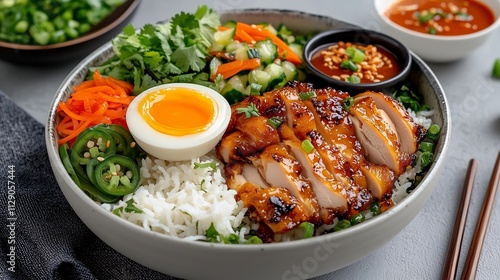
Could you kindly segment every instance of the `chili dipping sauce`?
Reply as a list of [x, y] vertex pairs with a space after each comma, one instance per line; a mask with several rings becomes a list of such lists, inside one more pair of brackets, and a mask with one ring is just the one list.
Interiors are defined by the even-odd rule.
[[321, 72], [335, 79], [353, 83], [377, 83], [391, 78], [400, 73], [401, 69], [394, 55], [382, 47], [374, 45], [365, 45], [348, 42], [343, 42], [339, 42], [319, 49], [311, 56], [311, 63]]
[[495, 20], [495, 16], [492, 10], [485, 4], [479, 1], [473, 0], [400, 0], [394, 4], [387, 10], [385, 14], [390, 20], [399, 25], [414, 31], [430, 34], [450, 36], [470, 34], [484, 29], [493, 24]]

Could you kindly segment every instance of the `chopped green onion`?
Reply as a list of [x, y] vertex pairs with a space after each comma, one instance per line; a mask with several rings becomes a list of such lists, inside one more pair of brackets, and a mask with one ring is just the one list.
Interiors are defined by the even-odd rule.
[[210, 226], [206, 231], [205, 235], [207, 239], [207, 241], [212, 242], [219, 242], [219, 234], [217, 230], [216, 230], [213, 221]]
[[433, 124], [428, 128], [427, 133], [427, 137], [431, 140], [436, 141], [439, 137], [440, 132], [440, 128], [437, 124]]
[[281, 125], [283, 121], [280, 117], [275, 116], [268, 119], [267, 123], [276, 129]]
[[309, 139], [305, 139], [307, 140], [302, 141], [301, 145], [302, 149], [308, 153], [310, 153], [314, 150], [314, 146], [313, 145]]
[[380, 214], [381, 212], [380, 206], [379, 205], [377, 201], [375, 201], [370, 204], [369, 208], [373, 215], [376, 216]]
[[310, 99], [314, 97], [316, 97], [316, 93], [313, 91], [310, 91], [306, 92], [300, 92], [299, 94], [299, 98], [300, 96], [301, 100], [306, 100]]
[[226, 237], [224, 241], [226, 242], [224, 243], [233, 244], [239, 244], [239, 236], [237, 234], [233, 233], [230, 234]]
[[248, 245], [249, 244], [261, 244], [264, 242], [257, 236], [253, 236], [251, 237], [247, 240]]
[[360, 78], [356, 75], [352, 75], [347, 78], [347, 82], [352, 83], [359, 84], [361, 82]]
[[237, 108], [237, 113], [243, 113], [245, 114], [245, 118], [249, 118], [252, 116], [258, 116], [260, 115], [257, 108], [256, 108], [255, 104], [251, 103], [247, 106], [242, 108]]
[[314, 232], [314, 224], [313, 224], [309, 222], [303, 222], [299, 225], [299, 229], [300, 228], [304, 229], [304, 238], [309, 238], [313, 236]]
[[340, 219], [334, 227], [333, 230], [335, 231], [339, 231], [350, 227], [351, 226], [351, 222], [350, 221], [346, 219], [342, 219], [341, 221]]
[[426, 168], [427, 167], [432, 163], [433, 157], [433, 153], [431, 152], [423, 152], [420, 156], [419, 158], [420, 162], [422, 168]]
[[428, 141], [424, 141], [420, 143], [419, 150], [423, 152], [433, 152], [434, 148], [434, 143]]
[[353, 61], [349, 59], [350, 60], [343, 60], [340, 65], [341, 68], [348, 69], [354, 72], [357, 72], [358, 70], [358, 68]]
[[421, 12], [417, 12], [416, 11], [415, 16], [420, 23], [426, 23], [430, 21], [433, 18], [434, 14], [429, 12], [428, 10], [425, 10]]
[[347, 47], [346, 50], [347, 55], [351, 58], [352, 62], [356, 63], [360, 63], [365, 60], [365, 55], [363, 51], [357, 48], [353, 47]]
[[428, 32], [429, 34], [434, 35], [437, 33], [437, 29], [433, 26], [432, 26], [428, 28]]
[[364, 221], [365, 220], [365, 216], [361, 213], [358, 213], [353, 216], [352, 216], [350, 221], [351, 223], [351, 225], [355, 225], [360, 223]]
[[493, 77], [496, 78], [500, 79], [500, 58], [497, 58], [494, 63], [492, 74]]
[[354, 105], [354, 98], [350, 96], [346, 98], [345, 98], [342, 103], [342, 106], [345, 111], [349, 111], [351, 106]]
[[260, 90], [262, 89], [262, 85], [257, 83], [251, 83], [250, 86], [250, 90], [249, 94], [252, 95], [260, 95]]
[[211, 162], [204, 163], [200, 163], [196, 162], [194, 164], [194, 169], [203, 168], [211, 168], [212, 170], [216, 170], [217, 166], [216, 168], [216, 163], [215, 161], [211, 161]]

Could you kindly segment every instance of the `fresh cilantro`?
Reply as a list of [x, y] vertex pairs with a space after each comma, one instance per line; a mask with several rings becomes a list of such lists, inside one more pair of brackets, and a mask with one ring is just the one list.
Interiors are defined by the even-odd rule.
[[124, 211], [128, 213], [138, 213], [140, 214], [144, 212], [138, 208], [134, 205], [135, 201], [132, 199], [131, 199], [126, 202], [127, 206], [126, 204], [125, 208], [123, 207], [116, 208], [113, 212], [115, 215], [120, 216], [120, 213]]
[[260, 115], [257, 108], [256, 108], [255, 104], [251, 103], [249, 105], [245, 107], [239, 108], [236, 109], [239, 114], [243, 113], [245, 114], [245, 118], [249, 118], [252, 116], [258, 116]]
[[215, 161], [210, 161], [212, 162], [201, 163], [195, 162], [194, 165], [194, 169], [205, 168], [209, 168], [213, 170], [216, 170], [217, 166]]
[[113, 50], [116, 55], [100, 66], [91, 68], [89, 72], [93, 73], [97, 69], [102, 75], [108, 75], [121, 80], [125, 80], [134, 84], [134, 94], [138, 94], [143, 91], [164, 82], [187, 82], [201, 84], [212, 88], [216, 88], [215, 84], [209, 80], [208, 75], [201, 75], [207, 65], [208, 48], [214, 40], [213, 36], [220, 24], [220, 16], [207, 6], [200, 6], [194, 14], [182, 12], [174, 16], [170, 21], [156, 25], [148, 24], [137, 30], [130, 24], [125, 27], [121, 33], [112, 40]]

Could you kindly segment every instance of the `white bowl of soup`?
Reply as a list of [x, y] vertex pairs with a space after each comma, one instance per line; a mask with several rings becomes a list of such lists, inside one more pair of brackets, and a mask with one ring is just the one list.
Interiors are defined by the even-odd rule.
[[375, 0], [375, 8], [381, 20], [383, 31], [399, 40], [423, 59], [430, 62], [450, 62], [464, 57], [485, 43], [493, 32], [500, 24], [500, 1], [496, 0], [448, 0], [444, 1], [426, 0]]

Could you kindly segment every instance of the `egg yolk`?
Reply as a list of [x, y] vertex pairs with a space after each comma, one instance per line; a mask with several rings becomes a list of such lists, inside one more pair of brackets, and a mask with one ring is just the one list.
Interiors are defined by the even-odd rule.
[[183, 136], [198, 133], [206, 130], [213, 121], [215, 117], [215, 112], [216, 104], [210, 97], [199, 91], [187, 88], [166, 88], [148, 94], [139, 104], [139, 112], [143, 119], [154, 129], [162, 133], [174, 136]]

